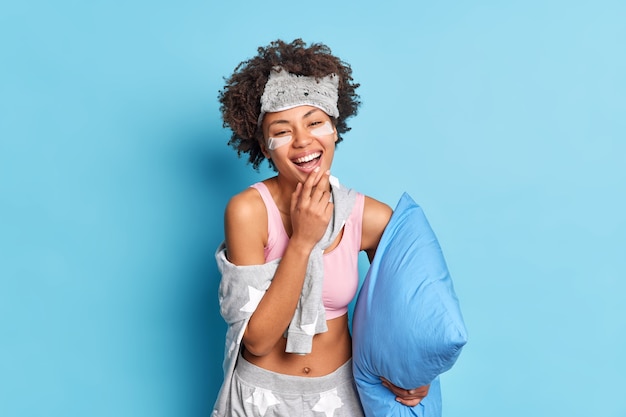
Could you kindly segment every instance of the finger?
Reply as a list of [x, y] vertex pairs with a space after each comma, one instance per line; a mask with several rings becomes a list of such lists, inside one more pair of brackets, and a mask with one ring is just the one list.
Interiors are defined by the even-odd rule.
[[329, 190], [330, 188], [329, 184], [330, 178], [330, 170], [325, 170], [320, 177], [320, 178], [318, 182], [318, 186], [320, 186], [325, 190]]
[[382, 385], [389, 389], [393, 394], [404, 400], [422, 400], [426, 395], [428, 391], [423, 389], [429, 386], [421, 387], [417, 389], [413, 389], [407, 390], [396, 386], [385, 379], [381, 377]]
[[320, 177], [319, 181], [315, 187], [314, 194], [313, 198], [315, 201], [326, 202], [330, 201], [330, 185], [329, 181], [330, 177], [330, 170], [326, 170]]
[[330, 202], [330, 192], [326, 190], [319, 189], [319, 185], [313, 192], [312, 196], [312, 200], [324, 205]]
[[401, 394], [398, 390], [396, 386], [388, 382], [387, 380], [383, 379], [382, 380], [382, 385], [391, 391], [396, 396]]
[[334, 208], [334, 205], [332, 201], [328, 201], [326, 206], [324, 212], [327, 218], [330, 219], [332, 216]]
[[430, 385], [427, 385], [412, 389], [410, 389], [406, 392], [411, 396], [419, 397], [423, 398], [424, 397], [428, 394]]
[[396, 397], [396, 401], [406, 406], [413, 407], [417, 405], [421, 402], [421, 399], [410, 400], [406, 400], [399, 397]]
[[302, 192], [303, 184], [299, 182], [296, 186], [296, 188], [292, 194], [291, 203], [291, 211], [292, 213], [295, 209], [297, 205], [298, 200]]
[[395, 385], [383, 377], [381, 377], [382, 384], [400, 395], [406, 395], [409, 391], [402, 388]]
[[319, 167], [317, 167], [311, 172], [310, 172], [308, 176], [303, 185], [302, 194], [303, 197], [309, 197], [312, 195], [312, 191], [315, 186], [319, 181], [320, 171]]

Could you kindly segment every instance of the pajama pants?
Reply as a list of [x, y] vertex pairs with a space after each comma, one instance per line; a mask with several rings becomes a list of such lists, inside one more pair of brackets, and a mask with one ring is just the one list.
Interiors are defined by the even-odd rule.
[[233, 377], [230, 402], [232, 417], [360, 417], [364, 416], [352, 374], [352, 359], [347, 362], [331, 374], [319, 377], [302, 377], [281, 374], [266, 370], [248, 362], [243, 357], [239, 356]]

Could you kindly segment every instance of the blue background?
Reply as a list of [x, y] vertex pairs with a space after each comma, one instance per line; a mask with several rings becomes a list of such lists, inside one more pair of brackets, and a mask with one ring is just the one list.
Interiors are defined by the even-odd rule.
[[226, 146], [228, 132], [222, 129], [216, 96], [224, 80], [238, 63], [275, 38], [323, 41], [352, 66], [364, 105], [337, 152], [333, 173], [345, 183], [394, 206], [404, 190], [423, 206], [446, 254], [471, 338], [455, 367], [443, 376], [444, 416], [581, 416], [626, 417], [626, 302], [626, 167], [626, 4], [622, 1], [444, 1], [436, 3], [390, 0], [384, 2], [332, 1], [281, 3], [246, 1], [27, 1], [2, 3], [0, 18], [0, 416], [131, 417], [208, 417], [220, 383], [224, 327], [217, 304], [218, 276], [212, 253], [223, 237], [222, 214], [227, 198], [270, 173], [266, 166], [257, 173]]

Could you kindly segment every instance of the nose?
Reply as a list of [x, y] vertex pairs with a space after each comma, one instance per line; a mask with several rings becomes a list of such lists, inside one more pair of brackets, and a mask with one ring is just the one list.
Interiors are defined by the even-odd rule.
[[313, 139], [311, 133], [306, 129], [298, 129], [293, 132], [293, 147], [300, 148], [305, 147], [311, 143]]

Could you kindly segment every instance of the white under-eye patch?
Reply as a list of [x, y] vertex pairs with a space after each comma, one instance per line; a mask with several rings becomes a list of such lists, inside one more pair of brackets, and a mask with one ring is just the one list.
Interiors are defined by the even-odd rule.
[[[285, 135], [287, 136], [275, 137], [269, 137], [267, 141], [267, 148], [270, 150], [274, 150], [291, 142], [293, 138], [292, 135]], [[317, 137], [329, 135], [334, 133], [335, 131], [332, 125], [328, 120], [324, 124], [318, 127], [311, 129], [310, 134]]]
[[286, 135], [288, 136], [276, 137], [269, 137], [267, 142], [267, 146], [269, 150], [274, 150], [277, 148], [287, 144], [292, 141], [292, 136], [290, 135]]
[[334, 133], [334, 129], [332, 125], [328, 120], [324, 124], [318, 127], [311, 130], [311, 134], [315, 136], [322, 136], [329, 135]]

